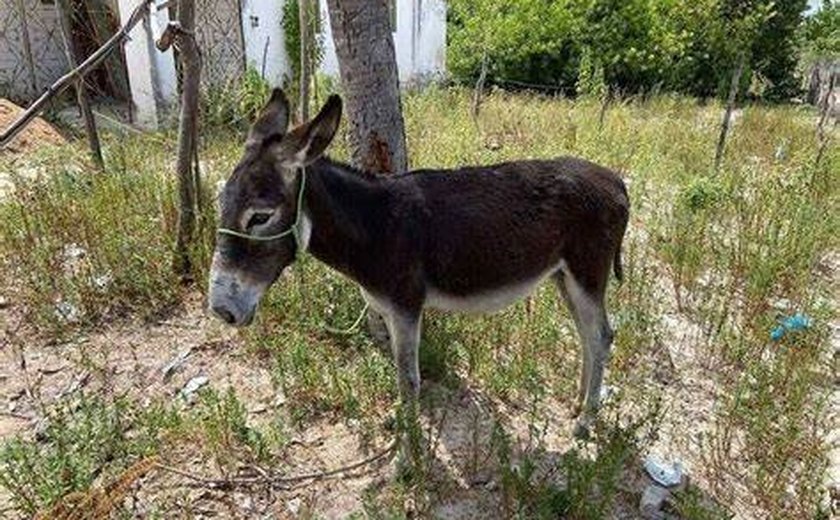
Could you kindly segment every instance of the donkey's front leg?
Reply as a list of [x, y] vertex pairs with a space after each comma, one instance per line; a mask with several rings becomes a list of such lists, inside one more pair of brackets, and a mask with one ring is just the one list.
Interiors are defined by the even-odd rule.
[[421, 313], [394, 310], [386, 318], [390, 335], [394, 361], [396, 368], [400, 401], [397, 419], [403, 461], [408, 463], [407, 467], [401, 469], [414, 470], [419, 469], [422, 461], [422, 438], [419, 420], [419, 409], [418, 402], [420, 386], [420, 377], [418, 355], [421, 325]]

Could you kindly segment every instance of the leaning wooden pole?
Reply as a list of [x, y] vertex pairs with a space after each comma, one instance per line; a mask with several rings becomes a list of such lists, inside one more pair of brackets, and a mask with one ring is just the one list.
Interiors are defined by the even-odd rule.
[[[77, 99], [85, 126], [91, 157], [95, 165], [100, 171], [104, 171], [104, 165], [99, 137], [94, 117], [85, 86], [84, 78], [80, 75], [76, 81], [76, 89]], [[77, 65], [80, 53], [73, 38], [71, 17], [72, 9], [68, 0], [57, 0], [55, 4], [58, 15], [68, 63], [75, 69]]]
[[182, 85], [177, 162], [177, 173], [179, 189], [179, 213], [174, 266], [175, 270], [185, 281], [189, 280], [192, 269], [189, 252], [189, 248], [192, 243], [196, 220], [197, 180], [194, 176], [192, 164], [197, 151], [197, 121], [199, 97], [199, 88], [201, 65], [197, 44], [194, 37], [195, 21], [195, 0], [180, 0], [178, 7], [178, 24], [176, 40], [182, 67]]
[[715, 171], [718, 171], [723, 158], [727, 136], [730, 127], [732, 111], [733, 112], [741, 77], [746, 61], [746, 54], [742, 52], [739, 56], [735, 71], [732, 77], [724, 117], [722, 123], [716, 150], [714, 165]]
[[54, 83], [0, 135], [0, 148], [6, 145], [18, 134], [40, 113], [51, 99], [71, 86], [77, 77], [82, 77], [104, 60], [108, 55], [112, 51], [126, 38], [128, 33], [147, 15], [149, 6], [155, 0], [143, 0], [132, 13], [125, 25], [118, 31], [96, 51], [77, 67], [60, 78]]

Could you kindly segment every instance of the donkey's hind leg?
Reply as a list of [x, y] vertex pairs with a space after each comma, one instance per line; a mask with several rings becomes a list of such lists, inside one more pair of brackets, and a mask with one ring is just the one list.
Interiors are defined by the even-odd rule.
[[611, 344], [613, 335], [608, 322], [604, 303], [605, 285], [599, 278], [594, 283], [582, 284], [574, 275], [565, 263], [556, 276], [558, 286], [572, 314], [582, 343], [583, 359], [578, 397], [578, 406], [581, 413], [575, 428], [575, 436], [586, 437], [589, 432], [589, 427], [600, 404], [600, 398], [605, 366], [609, 358]]

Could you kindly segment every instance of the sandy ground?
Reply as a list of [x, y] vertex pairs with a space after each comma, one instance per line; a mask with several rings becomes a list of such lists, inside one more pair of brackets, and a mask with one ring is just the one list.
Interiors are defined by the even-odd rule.
[[[56, 145], [63, 144], [67, 141], [55, 128], [40, 117], [36, 117], [28, 126], [5, 147], [0, 152], [18, 154], [33, 150], [45, 145]], [[22, 113], [23, 109], [5, 98], [0, 98], [0, 129], [6, 130]]]
[[[23, 157], [45, 146], [60, 145], [66, 143], [65, 138], [50, 124], [41, 118], [37, 117], [29, 123], [27, 127], [8, 144], [0, 149], [0, 159]], [[0, 98], [0, 130], [5, 131], [19, 116], [23, 112], [22, 108], [4, 98]], [[13, 189], [13, 184], [8, 175], [10, 173], [0, 168], [0, 197], [4, 196]], [[16, 174], [33, 176], [39, 173], [37, 168], [19, 168]]]
[[[116, 325], [58, 344], [36, 336], [22, 325], [14, 304], [0, 312], [5, 326], [0, 359], [0, 441], [18, 435], [31, 438], [38, 427], [40, 406], [71, 401], [80, 394], [126, 395], [140, 402], [162, 399], [180, 402], [179, 390], [195, 376], [207, 376], [209, 385], [220, 391], [232, 385], [247, 408], [250, 422], [264, 422], [286, 402], [273, 383], [265, 363], [244, 351], [238, 333], [205, 316], [197, 296], [179, 313], [155, 324], [127, 323]], [[486, 451], [494, 422], [501, 420], [521, 446], [528, 443], [528, 419], [526, 411], [495, 402], [467, 383], [424, 420], [434, 442], [435, 456], [431, 472], [433, 483], [432, 516], [455, 519], [488, 518], [497, 515], [500, 507], [499, 483], [492, 480], [489, 455]], [[131, 500], [133, 512], [143, 518], [151, 505], [166, 504], [166, 511], [179, 517], [189, 514], [230, 518], [296, 518], [310, 511], [324, 518], [342, 518], [362, 510], [365, 494], [384, 487], [394, 478], [394, 462], [388, 457], [353, 472], [318, 482], [305, 481], [285, 489], [255, 489], [250, 492], [225, 492], [189, 486], [189, 479], [155, 470], [135, 487]], [[347, 465], [365, 459], [391, 443], [383, 427], [371, 437], [363, 426], [327, 417], [296, 432], [283, 455], [282, 468], [272, 468], [289, 476]], [[551, 469], [573, 444], [569, 428], [572, 423], [568, 407], [558, 402], [551, 409], [540, 466]], [[161, 456], [164, 464], [205, 476], [220, 477], [219, 469], [202, 451], [187, 443], [165, 449]], [[639, 496], [647, 482], [639, 462], [622, 480], [621, 502], [613, 515], [617, 518], [635, 518]], [[185, 363], [165, 381], [163, 368], [183, 351], [190, 351]], [[0, 512], [8, 508], [8, 496], [0, 498]], [[434, 392], [434, 383], [426, 383], [423, 392]]]

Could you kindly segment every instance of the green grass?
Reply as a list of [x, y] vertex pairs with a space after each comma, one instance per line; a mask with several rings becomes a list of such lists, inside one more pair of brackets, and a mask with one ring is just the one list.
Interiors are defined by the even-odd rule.
[[[568, 154], [581, 156], [619, 170], [628, 179], [632, 206], [630, 229], [624, 248], [625, 283], [610, 287], [609, 308], [617, 333], [608, 383], [620, 388], [615, 423], [597, 439], [597, 457], [565, 453], [562, 482], [542, 479], [539, 427], [553, 402], [571, 406], [578, 376], [578, 342], [570, 319], [552, 285], [494, 317], [470, 317], [427, 312], [421, 350], [422, 374], [444, 401], [466, 385], [479, 387], [490, 398], [530, 412], [534, 429], [532, 448], [524, 449], [501, 428], [493, 443], [497, 474], [508, 513], [523, 518], [553, 517], [563, 512], [577, 518], [602, 518], [620, 498], [614, 480], [651, 442], [637, 437], [632, 415], [645, 416], [657, 408], [661, 374], [667, 367], [669, 333], [662, 315], [676, 315], [702, 332], [686, 345], [716, 389], [696, 473], [707, 484], [701, 491], [736, 512], [746, 497], [729, 491], [736, 481], [761, 517], [806, 518], [817, 516], [826, 464], [827, 398], [830, 387], [828, 322], [836, 315], [836, 272], [826, 274], [825, 255], [838, 250], [840, 153], [832, 146], [818, 166], [814, 113], [803, 107], [747, 107], [735, 123], [720, 172], [711, 168], [721, 109], [674, 96], [616, 102], [599, 129], [597, 100], [576, 101], [496, 92], [485, 99], [478, 125], [469, 117], [470, 91], [432, 87], [403, 97], [412, 167], [453, 166]], [[0, 205], [0, 252], [4, 277], [42, 333], [50, 335], [133, 316], [154, 317], [176, 308], [186, 293], [170, 270], [175, 227], [174, 138], [170, 133], [106, 140], [106, 175], [88, 172], [78, 151], [61, 150], [31, 159], [51, 175], [37, 182], [20, 179], [16, 194]], [[235, 393], [204, 395], [195, 417], [185, 417], [187, 435], [199, 435], [208, 453], [224, 469], [242, 460], [272, 461], [289, 428], [302, 428], [323, 417], [359, 423], [359, 431], [375, 432], [392, 412], [395, 379], [390, 361], [362, 332], [346, 336], [326, 333], [323, 324], [340, 328], [351, 324], [364, 304], [354, 285], [310, 258], [303, 259], [268, 293], [256, 325], [244, 334], [249, 355], [269, 360], [275, 382], [287, 397], [290, 424], [258, 430], [247, 424], [242, 403]], [[75, 471], [67, 482], [39, 469], [41, 456], [29, 441], [19, 440], [5, 446], [3, 465], [31, 463], [36, 471], [20, 473], [16, 483], [2, 482], [26, 513], [90, 482], [92, 454], [71, 450], [60, 454]], [[208, 201], [215, 181], [230, 172], [240, 153], [239, 137], [212, 130], [205, 135], [201, 155]], [[202, 291], [213, 240], [213, 210], [207, 210], [194, 256], [200, 270], [196, 287]], [[796, 310], [812, 316], [813, 326], [774, 342], [768, 336], [780, 315]], [[415, 488], [368, 496], [368, 518], [392, 518], [399, 498]], [[706, 501], [688, 493], [677, 501], [684, 518], [720, 518]], [[54, 318], [55, 302], [69, 301], [81, 310], [80, 324], [67, 324]], [[70, 273], [63, 252], [72, 242], [88, 253]], [[333, 155], [346, 158], [343, 138], [333, 145]], [[102, 289], [90, 280], [107, 272], [110, 282]], [[74, 412], [62, 420], [85, 424], [85, 414]], [[11, 172], [22, 166], [6, 161], [0, 167]], [[777, 309], [782, 298], [790, 302], [790, 311]], [[116, 435], [104, 420], [101, 435]], [[116, 457], [128, 461], [132, 447]]]

